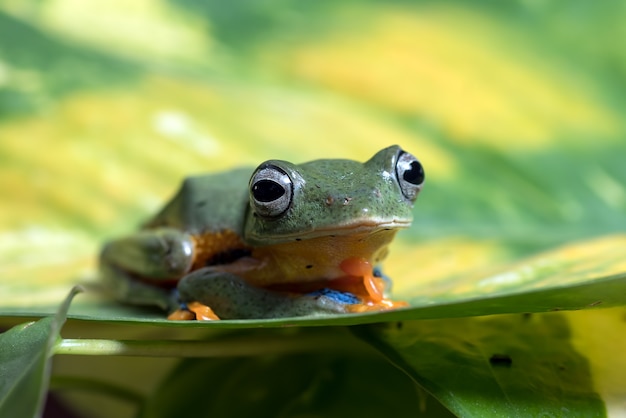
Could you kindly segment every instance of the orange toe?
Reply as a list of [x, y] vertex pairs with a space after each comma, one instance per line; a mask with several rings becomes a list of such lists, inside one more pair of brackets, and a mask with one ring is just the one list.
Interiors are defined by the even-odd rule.
[[194, 313], [188, 310], [182, 309], [178, 309], [170, 314], [167, 318], [169, 320], [192, 320], [196, 319], [196, 317]]
[[198, 302], [192, 302], [188, 304], [188, 309], [195, 314], [195, 318], [198, 320], [218, 320], [220, 319], [209, 306], [207, 306]]

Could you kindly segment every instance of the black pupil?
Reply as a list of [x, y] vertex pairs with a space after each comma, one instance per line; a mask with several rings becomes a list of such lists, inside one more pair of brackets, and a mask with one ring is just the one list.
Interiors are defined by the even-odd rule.
[[424, 179], [424, 171], [422, 165], [418, 161], [414, 161], [410, 163], [410, 168], [406, 170], [403, 175], [403, 179], [408, 182], [415, 185], [419, 185], [423, 183]]
[[256, 200], [262, 202], [270, 202], [275, 200], [279, 198], [285, 194], [285, 188], [276, 182], [271, 180], [260, 180], [254, 184], [252, 190], [253, 195]]

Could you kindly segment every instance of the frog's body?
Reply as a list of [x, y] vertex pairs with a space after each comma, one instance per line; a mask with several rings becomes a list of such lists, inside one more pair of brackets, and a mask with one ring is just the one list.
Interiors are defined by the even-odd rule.
[[[214, 316], [209, 307], [221, 318], [270, 317], [379, 309], [395, 305], [383, 297], [384, 280], [373, 275], [371, 266], [377, 264], [386, 256], [387, 246], [399, 228], [409, 227], [412, 218], [411, 207], [421, 187], [424, 177], [422, 167], [413, 156], [394, 146], [381, 151], [365, 163], [348, 160], [318, 160], [298, 165], [276, 160], [265, 162], [256, 169], [244, 168], [222, 173], [187, 178], [174, 198], [138, 233], [105, 245], [101, 258], [102, 276], [116, 292], [119, 299], [132, 303], [158, 305], [170, 310], [180, 304], [188, 305], [197, 317]], [[175, 286], [179, 300], [173, 300], [171, 289]]]

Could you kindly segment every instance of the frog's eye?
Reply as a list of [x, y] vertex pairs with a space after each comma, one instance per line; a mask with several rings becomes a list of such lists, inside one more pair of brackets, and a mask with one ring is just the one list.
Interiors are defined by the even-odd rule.
[[270, 164], [266, 164], [259, 167], [252, 177], [250, 183], [250, 191], [251, 201], [257, 214], [264, 217], [275, 217], [284, 213], [289, 207], [291, 203], [293, 194], [293, 186], [290, 178], [285, 171], [278, 167]]
[[425, 179], [425, 175], [423, 167], [416, 157], [409, 153], [403, 151], [399, 155], [396, 164], [396, 175], [402, 192], [405, 197], [411, 201], [415, 200], [422, 186]]

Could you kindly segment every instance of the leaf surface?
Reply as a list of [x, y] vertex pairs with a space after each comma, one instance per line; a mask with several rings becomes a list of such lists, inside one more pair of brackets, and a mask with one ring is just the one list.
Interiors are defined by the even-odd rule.
[[59, 308], [55, 316], [16, 326], [0, 335], [0, 416], [13, 417], [36, 417], [41, 416], [46, 393], [49, 384], [51, 361], [55, 345], [60, 336], [60, 329], [65, 321], [70, 302], [79, 289], [74, 289]]
[[588, 360], [573, 347], [567, 319], [561, 314], [550, 314], [401, 322], [361, 329], [364, 338], [380, 348], [392, 361], [410, 375], [455, 414], [466, 417], [536, 416], [562, 416], [603, 417], [606, 413], [604, 404], [594, 389]]

